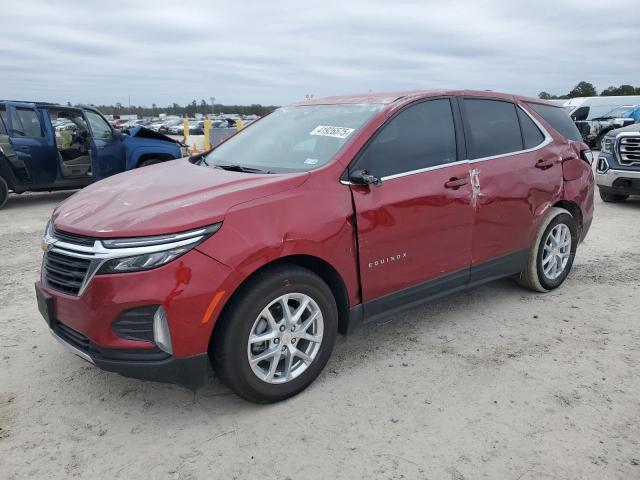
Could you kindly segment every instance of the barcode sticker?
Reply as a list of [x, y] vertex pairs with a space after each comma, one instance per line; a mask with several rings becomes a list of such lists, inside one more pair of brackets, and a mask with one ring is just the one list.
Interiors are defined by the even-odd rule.
[[344, 127], [328, 126], [318, 126], [310, 132], [310, 135], [322, 136], [333, 137], [343, 139], [345, 139], [356, 129]]

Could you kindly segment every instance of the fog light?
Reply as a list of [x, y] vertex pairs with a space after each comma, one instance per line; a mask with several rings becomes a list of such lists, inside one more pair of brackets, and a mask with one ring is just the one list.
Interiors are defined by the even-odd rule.
[[159, 306], [154, 315], [153, 330], [154, 340], [157, 346], [164, 351], [172, 355], [172, 347], [171, 340], [166, 313], [163, 307]]

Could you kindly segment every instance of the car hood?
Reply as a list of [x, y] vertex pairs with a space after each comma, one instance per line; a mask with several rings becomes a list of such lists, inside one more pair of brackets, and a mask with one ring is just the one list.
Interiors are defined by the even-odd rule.
[[308, 177], [309, 173], [279, 174], [254, 174], [216, 169], [192, 164], [187, 158], [137, 169], [113, 176], [89, 186], [70, 197], [56, 208], [52, 218], [54, 227], [61, 231], [95, 237], [126, 237], [168, 234], [196, 228], [221, 221], [229, 209], [238, 204], [279, 193], [300, 186]]

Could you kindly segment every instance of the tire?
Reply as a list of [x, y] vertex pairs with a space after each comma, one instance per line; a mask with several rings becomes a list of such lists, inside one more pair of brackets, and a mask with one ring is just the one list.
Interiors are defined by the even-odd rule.
[[138, 166], [139, 168], [148, 166], [163, 162], [161, 161], [163, 160], [152, 158], [150, 159], [146, 159], [140, 162]]
[[[557, 288], [563, 283], [571, 270], [579, 238], [577, 223], [571, 214], [565, 209], [553, 207], [545, 217], [537, 231], [534, 242], [529, 252], [526, 268], [517, 279], [519, 284], [531, 290], [544, 293]], [[545, 245], [549, 245], [553, 249], [553, 241], [550, 237], [551, 232], [555, 233], [557, 238], [562, 232], [570, 238], [570, 246], [556, 251], [565, 257], [550, 255], [551, 259], [547, 260]], [[556, 264], [558, 269], [553, 269]], [[547, 273], [550, 268], [551, 272]]]
[[607, 192], [602, 191], [604, 190], [599, 189], [599, 194], [601, 198], [604, 202], [618, 203], [623, 202], [628, 198], [628, 195], [619, 194], [615, 194]]
[[[222, 381], [238, 395], [252, 402], [267, 403], [280, 401], [299, 393], [312, 383], [323, 369], [331, 355], [337, 335], [338, 317], [336, 301], [326, 283], [314, 273], [304, 268], [292, 265], [282, 265], [265, 270], [241, 287], [224, 311], [215, 330], [209, 352], [214, 369]], [[287, 323], [284, 313], [285, 303], [294, 317], [298, 311], [302, 314], [298, 322]], [[270, 340], [249, 343], [250, 334], [272, 336]], [[297, 337], [291, 327], [295, 323], [298, 334], [321, 340], [312, 341]], [[299, 310], [306, 298], [310, 299], [304, 311]], [[311, 322], [303, 334], [300, 330], [307, 321]], [[257, 363], [260, 356], [270, 354], [269, 358]], [[306, 361], [299, 357], [297, 351], [307, 356]], [[273, 321], [269, 320], [265, 313], [268, 309]], [[285, 375], [289, 358], [289, 374]], [[252, 367], [250, 356], [255, 360]]]
[[7, 201], [8, 197], [8, 186], [5, 180], [1, 177], [0, 178], [0, 209], [3, 208]]

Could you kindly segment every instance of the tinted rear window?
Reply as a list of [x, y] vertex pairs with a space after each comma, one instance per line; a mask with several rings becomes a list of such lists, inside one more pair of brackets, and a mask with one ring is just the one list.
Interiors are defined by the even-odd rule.
[[524, 148], [527, 149], [533, 148], [540, 144], [544, 141], [544, 136], [543, 134], [535, 123], [521, 108], [517, 108], [519, 118], [524, 142]]
[[582, 138], [578, 130], [568, 114], [563, 108], [553, 106], [534, 103], [527, 103], [528, 106], [537, 113], [559, 133], [566, 138], [575, 141], [582, 141]]
[[505, 101], [482, 99], [464, 99], [464, 109], [469, 126], [471, 158], [474, 159], [488, 157], [523, 150], [523, 145], [521, 133], [515, 105]]

